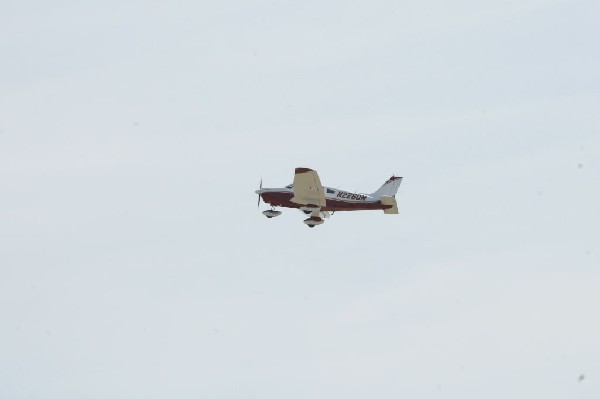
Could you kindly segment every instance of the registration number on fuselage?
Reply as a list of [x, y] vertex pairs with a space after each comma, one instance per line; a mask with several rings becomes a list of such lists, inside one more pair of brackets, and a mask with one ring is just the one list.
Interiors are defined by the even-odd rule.
[[349, 199], [359, 201], [365, 201], [367, 197], [365, 196], [367, 195], [349, 193], [347, 192], [339, 191], [336, 197], [345, 199]]

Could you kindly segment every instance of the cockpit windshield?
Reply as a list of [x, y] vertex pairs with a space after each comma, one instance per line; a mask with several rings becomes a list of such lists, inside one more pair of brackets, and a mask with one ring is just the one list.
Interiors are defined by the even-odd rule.
[[293, 188], [293, 184], [291, 184], [285, 187], [288, 189], [292, 189]]

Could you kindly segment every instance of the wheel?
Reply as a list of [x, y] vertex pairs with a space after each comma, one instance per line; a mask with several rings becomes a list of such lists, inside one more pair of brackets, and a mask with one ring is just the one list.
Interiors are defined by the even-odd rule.
[[314, 225], [308, 225], [309, 228], [313, 228], [316, 226]]

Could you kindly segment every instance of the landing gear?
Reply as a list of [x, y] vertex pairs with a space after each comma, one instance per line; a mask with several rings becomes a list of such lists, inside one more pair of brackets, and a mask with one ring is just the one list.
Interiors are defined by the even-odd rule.
[[324, 222], [324, 220], [317, 216], [313, 216], [303, 221], [309, 228], [313, 228], [317, 225], [323, 224]]
[[312, 204], [308, 204], [308, 205], [301, 206], [300, 209], [301, 210], [306, 213], [316, 212], [320, 211], [320, 206]]
[[272, 209], [264, 211], [261, 213], [267, 217], [267, 218], [271, 218], [279, 216], [283, 212]]

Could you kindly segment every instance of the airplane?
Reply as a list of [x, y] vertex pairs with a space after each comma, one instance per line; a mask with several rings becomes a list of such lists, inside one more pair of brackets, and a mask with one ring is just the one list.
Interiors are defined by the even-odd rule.
[[283, 188], [263, 188], [261, 179], [259, 190], [254, 191], [258, 196], [258, 205], [260, 209], [261, 198], [266, 203], [271, 205], [271, 209], [261, 212], [269, 219], [279, 216], [283, 213], [274, 207], [296, 208], [311, 216], [303, 221], [310, 228], [323, 224], [325, 218], [329, 218], [334, 212], [345, 211], [374, 210], [383, 210], [384, 214], [399, 214], [395, 196], [402, 181], [402, 177], [392, 176], [376, 191], [370, 194], [354, 193], [330, 187], [323, 187], [316, 171], [305, 167], [297, 167], [295, 171], [293, 183]]

